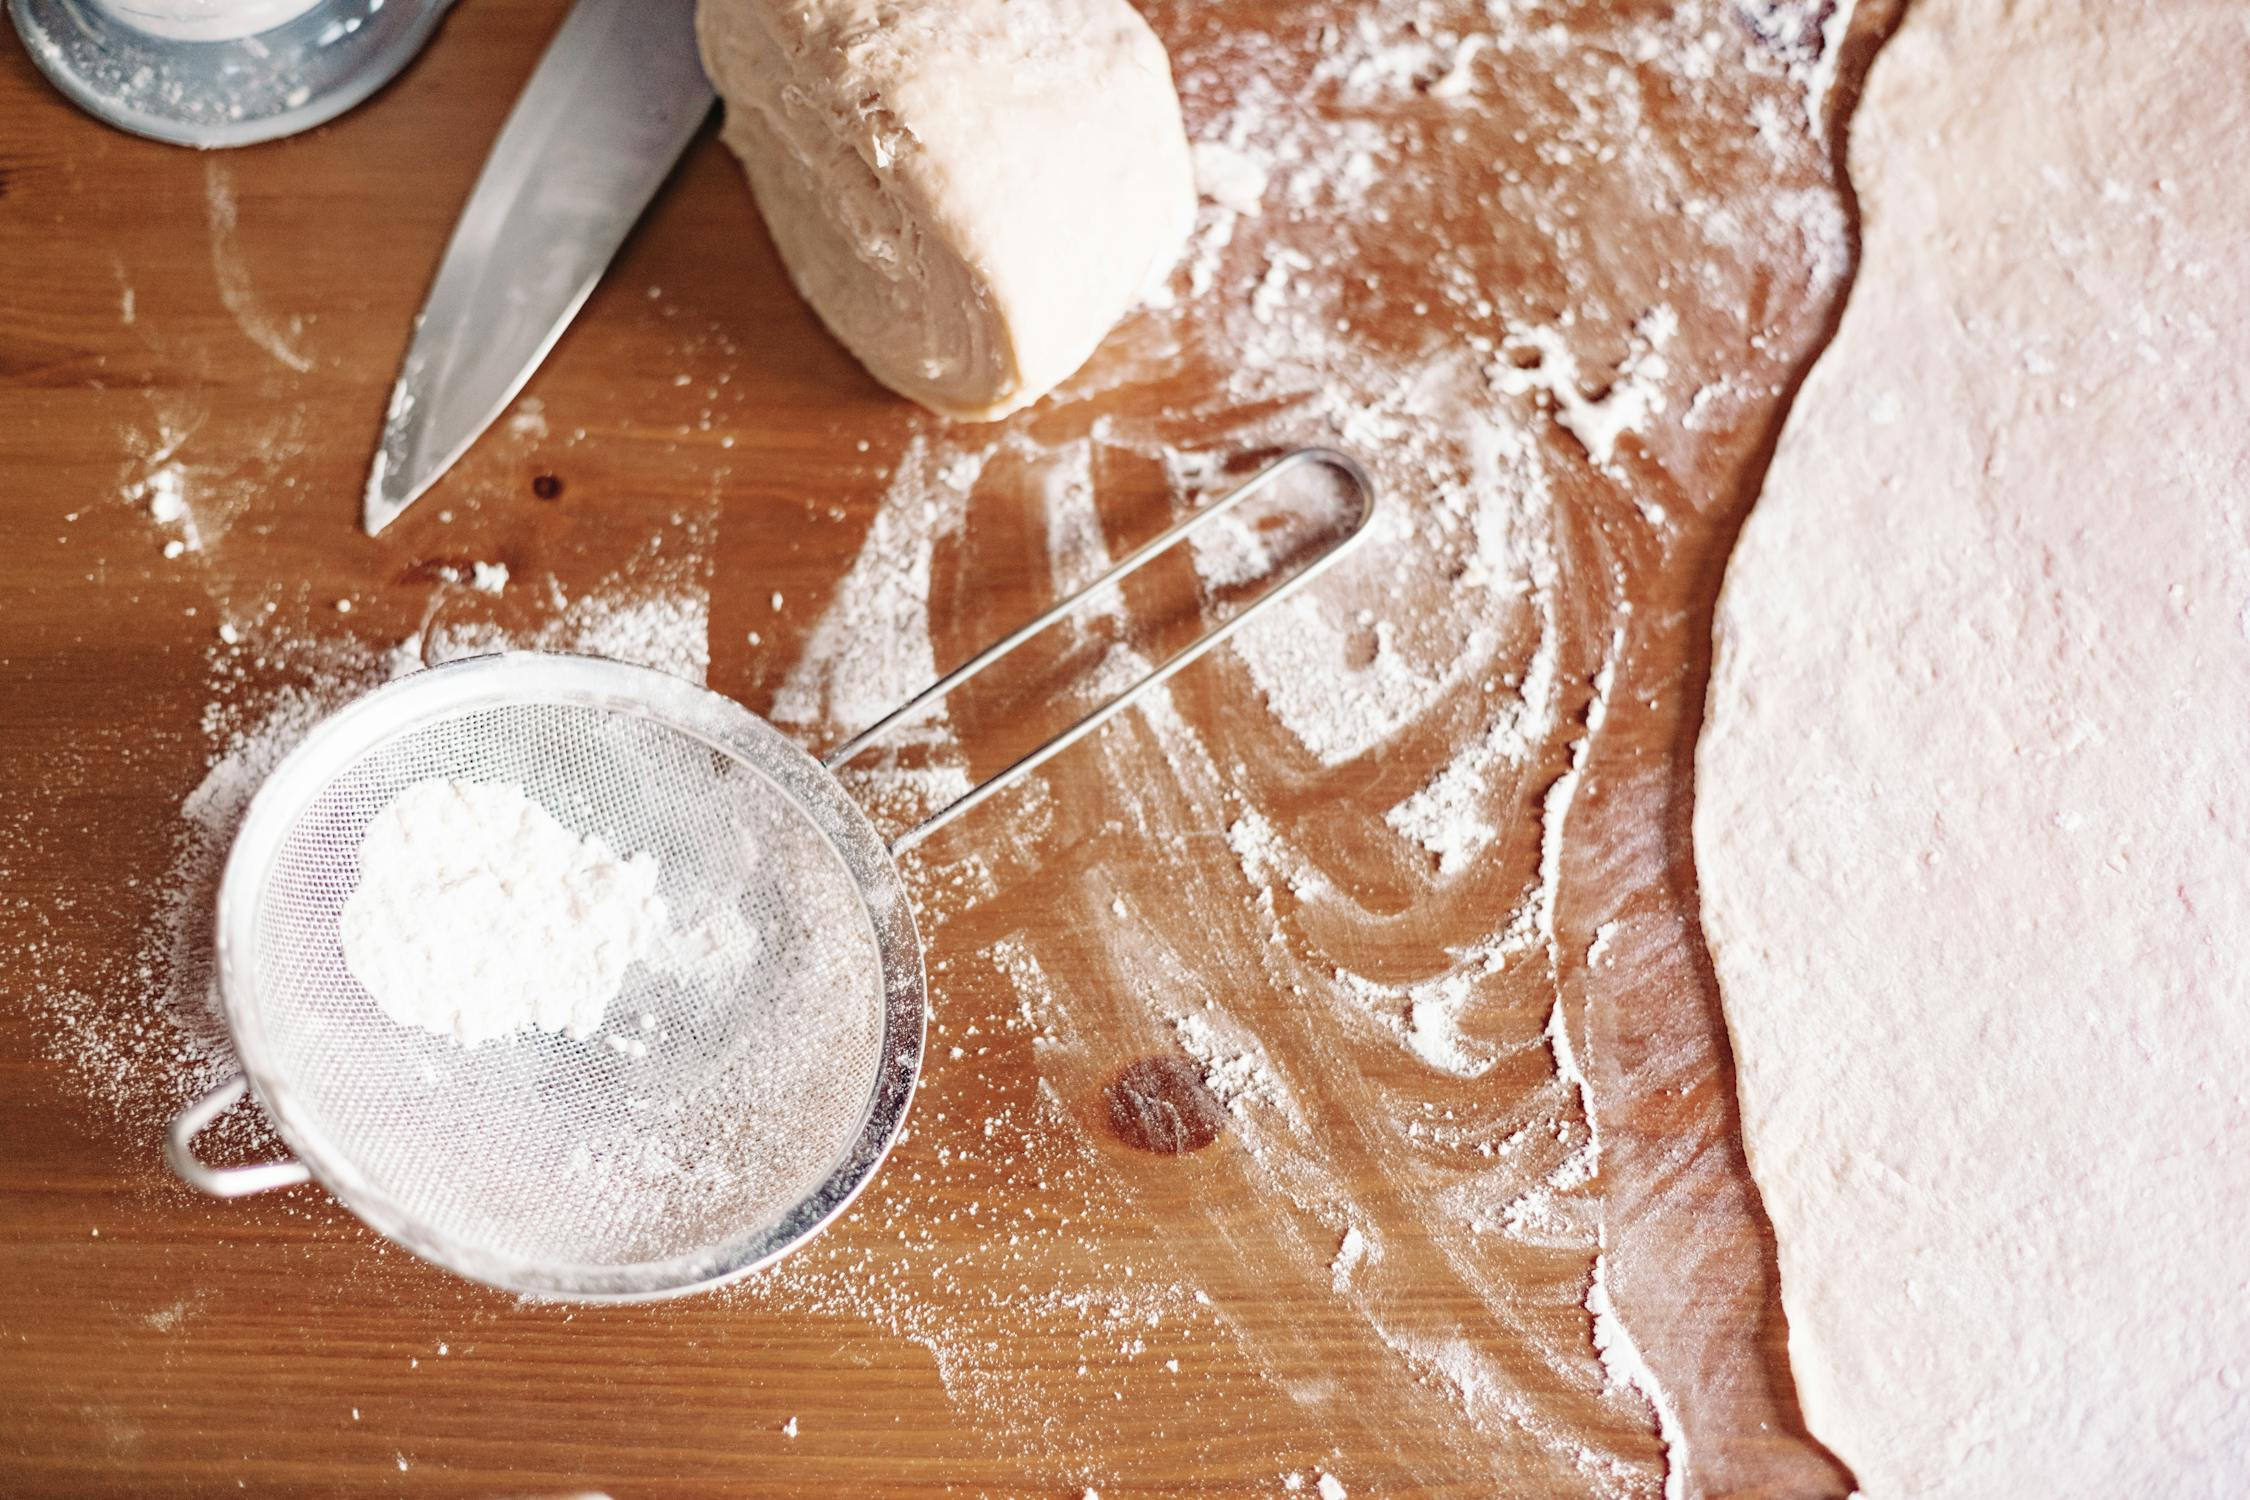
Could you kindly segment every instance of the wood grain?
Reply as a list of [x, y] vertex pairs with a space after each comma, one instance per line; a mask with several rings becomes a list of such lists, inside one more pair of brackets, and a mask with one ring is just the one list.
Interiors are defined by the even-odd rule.
[[[433, 561], [477, 556], [582, 593], [692, 512], [711, 593], [712, 685], [764, 711], [862, 541], [892, 465], [922, 426], [829, 341], [781, 275], [734, 166], [707, 131], [535, 383], [551, 435], [481, 444], [422, 506], [457, 516], [368, 540], [354, 526], [360, 482], [406, 329], [484, 150], [561, 9], [547, 0], [483, 0], [454, 14], [427, 55], [372, 104], [302, 139], [209, 157], [124, 138], [70, 111], [15, 49], [0, 49], [0, 1161], [0, 1492], [28, 1495], [345, 1494], [522, 1495], [1278, 1493], [1283, 1473], [1333, 1469], [1356, 1494], [1602, 1493], [1539, 1434], [1555, 1423], [1645, 1489], [1662, 1458], [1646, 1408], [1602, 1398], [1583, 1305], [1584, 1249], [1497, 1247], [1482, 1270], [1497, 1293], [1468, 1296], [1388, 1160], [1398, 1143], [1339, 1086], [1319, 1113], [1325, 1160], [1389, 1225], [1382, 1295], [1510, 1368], [1538, 1420], [1480, 1436], [1482, 1467], [1440, 1455], [1427, 1424], [1461, 1403], [1428, 1366], [1398, 1385], [1397, 1359], [1321, 1281], [1276, 1270], [1310, 1219], [1266, 1190], [1231, 1132], [1182, 1154], [1135, 1149], [1111, 1119], [1119, 1072], [1178, 1047], [1111, 979], [1097, 893], [1121, 892], [1182, 959], [1267, 944], [1216, 811], [1162, 791], [1164, 748], [1131, 723], [1048, 778], [1036, 860], [995, 852], [975, 898], [946, 894], [966, 847], [940, 840], [918, 870], [935, 1001], [953, 1024], [1003, 1026], [1020, 1001], [988, 953], [1017, 942], [1077, 1008], [1079, 1044], [1058, 1062], [1018, 1039], [930, 1072], [910, 1136], [861, 1209], [820, 1242], [824, 1280], [641, 1309], [532, 1307], [453, 1279], [379, 1242], [316, 1189], [228, 1205], [189, 1194], [157, 1162], [167, 1034], [138, 1015], [151, 914], [175, 864], [179, 803], [204, 774], [213, 594], [267, 588], [277, 628], [395, 642], [425, 619]], [[1573, 1213], [1604, 1226], [1614, 1296], [1681, 1410], [1697, 1492], [1797, 1496], [1847, 1488], [1795, 1415], [1766, 1230], [1740, 1158], [1715, 990], [1697, 933], [1686, 804], [1712, 597], [1796, 377], [1824, 337], [1839, 287], [1763, 285], [1750, 344], [1691, 331], [1701, 357], [1772, 387], [1738, 422], [1628, 459], [1623, 480], [1579, 464], [1558, 497], [1573, 576], [1614, 575], [1631, 605], [1610, 718], [1586, 765], [1557, 907], [1563, 1003], [1587, 1054], [1607, 1152]], [[1335, 769], [1292, 756], [1237, 666], [1183, 677], [1179, 711], [1278, 827], [1352, 881], [1359, 926], [1289, 907], [1276, 917], [1291, 944], [1344, 946], [1376, 969], [1484, 932], [1538, 859], [1539, 798], [1571, 753], [1558, 739], [1507, 802], [1488, 878], [1435, 887], [1377, 849], [1382, 818], [1472, 726], [1464, 716]], [[941, 557], [933, 601], [945, 661], [1044, 602], [1046, 559], [1005, 487], [979, 496], [970, 549]], [[1395, 1097], [1498, 1109], [1555, 1084], [1543, 1049], [1439, 1094], [1394, 1054], [1347, 1050], [1299, 998], [1229, 982], [1231, 1002]], [[196, 569], [163, 561], [127, 491], [152, 438], [176, 429], [203, 479], [254, 496]], [[1119, 1285], [1192, 1286], [1209, 1300], [1130, 1354], [1114, 1320], [1059, 1320], [1048, 1296]], [[1163, 478], [1119, 454], [1099, 469], [1112, 541], [1148, 535], [1172, 511]], [[1248, 5], [1151, 7], [1175, 47], [1250, 22], [1310, 40], [1330, 14]], [[109, 1070], [160, 1092], [121, 1110], [90, 1091], [66, 1017], [154, 1050]], [[1573, 595], [1564, 646], [1573, 713], [1619, 616], [1593, 586]], [[214, 268], [214, 197], [237, 205], [230, 249], [293, 364], [249, 332]], [[1527, 228], [1503, 229], [1525, 286], [1582, 285]], [[1028, 723], [998, 701], [962, 711], [987, 770]], [[883, 1285], [918, 1276], [968, 1310], [932, 1333]], [[1551, 995], [1522, 987], [1492, 997], [1490, 1025], [1536, 1039]], [[1689, 155], [1743, 125], [1680, 109], [1650, 122]], [[1000, 1219], [1042, 1227], [1031, 1269], [992, 1252]], [[979, 1155], [994, 1111], [1039, 1122], [1013, 1155]], [[241, 694], [285, 688], [301, 663], [246, 663]], [[1658, 498], [1678, 523], [1659, 540], [1632, 524], [1634, 498]], [[1438, 226], [1405, 226], [1390, 278], [1407, 277]], [[1614, 247], [1620, 307], [1655, 272]], [[1576, 963], [1606, 922], [1631, 963]], [[1613, 24], [1599, 7], [1563, 7], [1562, 25]], [[858, 1275], [874, 1289], [859, 1301], [817, 1292]], [[1496, 129], [1500, 166], [1534, 150]], [[1588, 221], [1618, 212], [1589, 181]], [[1845, 88], [1878, 28], [1861, 25]]]

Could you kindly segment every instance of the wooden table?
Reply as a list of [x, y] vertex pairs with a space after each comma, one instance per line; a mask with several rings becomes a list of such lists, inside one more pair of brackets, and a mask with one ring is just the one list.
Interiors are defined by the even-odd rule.
[[[196, 1077], [157, 998], [180, 985], [165, 903], [208, 893], [182, 874], [182, 806], [230, 732], [450, 610], [486, 609], [501, 629], [536, 634], [552, 601], [669, 570], [709, 596], [710, 685], [769, 712], [864, 543], [896, 466], [944, 427], [874, 387], [792, 295], [729, 157], [707, 132], [533, 387], [544, 420], [497, 431], [387, 536], [359, 534], [356, 498], [409, 319], [488, 143], [562, 7], [547, 0], [482, 0], [450, 18], [429, 53], [372, 104], [302, 139], [209, 157], [126, 138], [72, 112], [14, 48], [0, 49], [0, 1017], [0, 1491], [17, 1495], [385, 1492], [478, 1495], [1280, 1493], [1329, 1473], [1353, 1495], [1658, 1493], [1666, 1459], [1652, 1408], [1606, 1380], [1588, 1304], [1594, 1270], [1666, 1396], [1690, 1492], [1803, 1495], [1847, 1488], [1795, 1415], [1768, 1235], [1741, 1158], [1716, 992], [1697, 933], [1686, 807], [1713, 595], [1792, 390], [1841, 300], [1838, 171], [1802, 112], [1813, 48], [1751, 27], [1732, 6], [1557, 7], [1545, 37], [1469, 59], [1487, 75], [1466, 106], [1411, 84], [1381, 108], [1311, 74], [1350, 9], [1154, 4], [1198, 132], [1232, 103], [1258, 33], [1309, 113], [1375, 122], [1398, 140], [1464, 153], [1454, 211], [1368, 240], [1367, 340], [1397, 345], [1449, 257], [1482, 267], [1507, 318], [1569, 325], [1615, 357], [1633, 317], [1661, 300], [1679, 309], [1670, 391], [1720, 390], [1692, 419], [1679, 402], [1601, 467], [1531, 398], [1512, 398], [1553, 491], [1562, 713], [1527, 760], [1483, 791], [1495, 836], [1441, 877], [1382, 818], [1479, 732], [1497, 671], [1368, 751], [1324, 763], [1277, 725], [1241, 662], [1214, 661], [1179, 680], [1172, 711], [1210, 757], [1190, 776], [1169, 738], [1135, 717], [911, 861], [933, 983], [932, 1057], [908, 1136], [854, 1213], [772, 1277], [670, 1306], [534, 1306], [450, 1277], [381, 1242], [315, 1187], [232, 1204], [195, 1197], [160, 1166], [161, 1125]], [[1227, 318], [1174, 316], [1208, 331], [1169, 358], [1143, 319], [1065, 400], [1017, 420], [1051, 450], [1089, 434], [1103, 529], [1114, 547], [1151, 533], [1187, 496], [1154, 467], [1101, 446], [1102, 421], [1160, 420], [1208, 450], [1355, 435], [1318, 404], [1226, 409]], [[1516, 909], [1555, 843], [1552, 958], [1479, 978], [1463, 1029], [1494, 1061], [1473, 1079], [1433, 1073], [1343, 994], [1340, 967], [1412, 982]], [[929, 615], [941, 665], [1050, 596], [1035, 475], [993, 466], [935, 563]], [[1153, 1090], [1206, 1110], [1205, 1067], [1183, 1053], [1177, 1006], [1202, 994], [1248, 1026], [1298, 1100], [1302, 1129], [1218, 1111], [1199, 1150], [1137, 1132], [1119, 1099]], [[1394, 622], [1458, 607], [1458, 584], [1407, 565], [1435, 531], [1437, 484], [1374, 453], [1405, 522], [1382, 541]], [[1079, 651], [953, 724], [989, 772]], [[186, 464], [207, 544], [168, 560], [144, 485], [166, 461]], [[1318, 877], [1259, 882], [1230, 833], [1253, 809]], [[1595, 119], [1662, 172], [1557, 157], [1556, 121]], [[499, 602], [470, 599], [443, 570], [497, 558], [513, 577]], [[1585, 1136], [1588, 1101], [1601, 1135], [1598, 1173], [1541, 1189]], [[1546, 1191], [1529, 1230], [1468, 1222], [1525, 1190]], [[1530, 1123], [1537, 1162], [1504, 1166], [1473, 1148]], [[1736, 255], [1710, 254], [1709, 215], [1733, 205], [1748, 224]], [[1587, 1076], [1584, 1096], [1557, 1071], [1551, 1012]], [[1576, 772], [1566, 834], [1544, 832], [1557, 780]], [[1864, 15], [1841, 73], [1844, 98], [1878, 31]], [[1608, 716], [1590, 737], [1582, 717], [1606, 662]], [[1161, 599], [1128, 612], [1161, 635]], [[244, 648], [214, 634], [247, 614]]]

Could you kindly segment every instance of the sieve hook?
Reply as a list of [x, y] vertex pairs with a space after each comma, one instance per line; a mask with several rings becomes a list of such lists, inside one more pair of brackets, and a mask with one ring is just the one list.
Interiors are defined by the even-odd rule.
[[1366, 532], [1376, 512], [1377, 496], [1373, 480], [1358, 461], [1338, 450], [1310, 446], [1284, 455], [1224, 497], [1191, 513], [1078, 590], [950, 672], [830, 753], [822, 763], [833, 773], [889, 731], [922, 715], [962, 684], [1068, 614], [1096, 592], [1127, 577], [1189, 535], [1270, 486], [1278, 477], [1307, 464], [1324, 464], [1341, 474], [1359, 497], [1359, 513], [1348, 530], [1300, 570], [1067, 728], [888, 843], [892, 854], [901, 853], [1077, 743], [1148, 692], [1233, 636], [1261, 611], [1284, 598], [1326, 569]]
[[216, 1087], [183, 1109], [173, 1120], [166, 1141], [166, 1160], [178, 1177], [208, 1196], [235, 1198], [293, 1186], [310, 1180], [311, 1173], [303, 1163], [289, 1158], [237, 1167], [215, 1168], [203, 1163], [193, 1152], [193, 1139], [247, 1094], [247, 1081], [239, 1075]]

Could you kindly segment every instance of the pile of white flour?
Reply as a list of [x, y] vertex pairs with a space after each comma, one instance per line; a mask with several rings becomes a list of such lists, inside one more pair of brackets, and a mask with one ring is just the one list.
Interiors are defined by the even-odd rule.
[[665, 903], [657, 896], [658, 862], [647, 852], [620, 858], [599, 836], [574, 834], [514, 783], [426, 780], [409, 785], [371, 821], [360, 848], [360, 880], [340, 915], [347, 967], [391, 1019], [472, 1045], [533, 1027], [583, 1040], [595, 1034], [631, 963], [648, 953], [667, 929]]

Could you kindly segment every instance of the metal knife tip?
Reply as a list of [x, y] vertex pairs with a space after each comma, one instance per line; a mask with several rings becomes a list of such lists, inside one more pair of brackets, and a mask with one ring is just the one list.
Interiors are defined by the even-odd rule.
[[390, 444], [386, 444], [375, 456], [362, 498], [362, 528], [370, 537], [379, 534], [426, 492], [437, 475], [429, 474], [415, 477], [394, 466]]
[[402, 503], [388, 493], [385, 486], [389, 468], [389, 454], [387, 445], [375, 453], [363, 494], [362, 527], [369, 536], [377, 535], [404, 508]]

